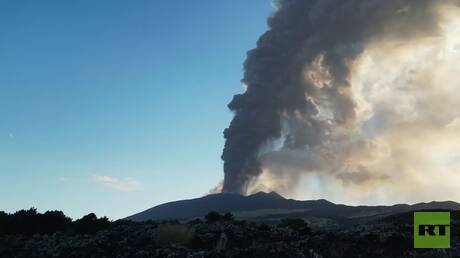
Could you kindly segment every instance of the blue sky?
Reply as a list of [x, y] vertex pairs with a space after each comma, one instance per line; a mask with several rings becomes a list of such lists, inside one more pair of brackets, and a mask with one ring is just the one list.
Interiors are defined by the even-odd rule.
[[34, 206], [40, 211], [59, 209], [75, 219], [91, 212], [114, 219], [123, 217], [164, 202], [204, 195], [223, 178], [221, 153], [224, 142], [222, 132], [233, 117], [226, 106], [234, 94], [243, 91], [240, 82], [246, 51], [254, 47], [257, 39], [266, 29], [266, 18], [273, 12], [270, 0], [204, 0], [200, 1], [172, 0], [107, 1], [101, 0], [62, 1], [6, 0], [0, 2], [0, 209], [9, 212]]

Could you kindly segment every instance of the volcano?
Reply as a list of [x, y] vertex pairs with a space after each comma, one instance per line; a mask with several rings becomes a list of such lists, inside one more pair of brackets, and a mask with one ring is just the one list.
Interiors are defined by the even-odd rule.
[[460, 210], [460, 204], [452, 201], [421, 203], [411, 205], [407, 204], [398, 204], [390, 206], [351, 206], [340, 204], [336, 204], [323, 199], [315, 200], [301, 200], [287, 199], [275, 192], [266, 193], [264, 192], [259, 192], [248, 196], [232, 193], [225, 193], [213, 194], [198, 198], [165, 203], [146, 210], [128, 217], [125, 219], [135, 221], [160, 220], [187, 220], [204, 217], [208, 213], [212, 211], [216, 211], [221, 213], [230, 212], [238, 219], [253, 221], [277, 221], [286, 218], [302, 218], [308, 221], [315, 220], [322, 220], [342, 225], [359, 223], [365, 221], [386, 217], [395, 214], [419, 210]]

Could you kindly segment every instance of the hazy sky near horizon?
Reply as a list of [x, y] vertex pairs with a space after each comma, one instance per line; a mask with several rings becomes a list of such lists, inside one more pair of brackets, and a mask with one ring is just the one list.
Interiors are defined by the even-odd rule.
[[221, 155], [224, 142], [222, 134], [233, 116], [226, 106], [235, 93], [241, 92], [242, 64], [248, 50], [255, 47], [256, 40], [266, 29], [266, 19], [273, 10], [270, 0], [205, 0], [197, 2], [184, 0], [94, 1], [38, 1], [9, 0], [0, 2], [0, 210], [11, 212], [24, 208], [36, 207], [40, 211], [59, 209], [75, 219], [91, 212], [114, 219], [123, 217], [164, 202], [202, 196], [223, 178]]

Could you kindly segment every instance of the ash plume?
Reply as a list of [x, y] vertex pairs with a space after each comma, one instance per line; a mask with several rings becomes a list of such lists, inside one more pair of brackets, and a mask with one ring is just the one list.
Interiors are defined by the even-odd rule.
[[[222, 156], [225, 176], [222, 191], [246, 194], [259, 190], [274, 190], [289, 195], [305, 176], [323, 191], [328, 188], [346, 188], [351, 185], [357, 185], [370, 191], [373, 187], [369, 182], [394, 182], [394, 175], [400, 173], [402, 178], [412, 175], [410, 171], [418, 168], [415, 164], [424, 157], [413, 153], [413, 133], [425, 138], [425, 133], [434, 137], [460, 117], [460, 113], [439, 103], [438, 110], [434, 110], [428, 103], [440, 94], [432, 75], [446, 65], [435, 65], [437, 55], [448, 47], [460, 50], [454, 38], [447, 46], [449, 30], [458, 25], [459, 1], [419, 0], [282, 0], [276, 2], [277, 10], [268, 21], [269, 29], [259, 38], [256, 48], [248, 52], [242, 81], [247, 88], [245, 92], [234, 96], [228, 106], [234, 113], [234, 117], [224, 134], [226, 141]], [[447, 96], [447, 101], [455, 102], [457, 97]], [[449, 82], [453, 85], [446, 90], [451, 91], [459, 83]], [[457, 130], [451, 130], [451, 137], [457, 137]], [[452, 62], [458, 59], [446, 57]], [[399, 62], [407, 62], [403, 68]]]

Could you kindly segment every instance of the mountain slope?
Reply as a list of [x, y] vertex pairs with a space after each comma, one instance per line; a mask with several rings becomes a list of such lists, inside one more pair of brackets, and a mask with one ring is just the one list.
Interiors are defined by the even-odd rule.
[[189, 219], [198, 217], [202, 217], [211, 211], [224, 212], [233, 212], [237, 218], [242, 218], [250, 220], [278, 220], [286, 217], [317, 218], [333, 220], [339, 223], [349, 223], [367, 219], [377, 218], [408, 211], [417, 210], [442, 209], [451, 210], [460, 210], [460, 204], [451, 201], [441, 202], [420, 203], [412, 205], [402, 204], [390, 206], [348, 206], [341, 204], [335, 204], [326, 200], [315, 200], [301, 201], [290, 199], [286, 199], [274, 192], [268, 193], [261, 192], [248, 196], [244, 196], [237, 194], [228, 193], [214, 194], [198, 198], [165, 203], [128, 217], [125, 219], [136, 221], [178, 219]]

